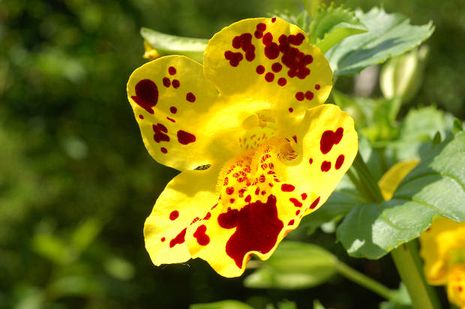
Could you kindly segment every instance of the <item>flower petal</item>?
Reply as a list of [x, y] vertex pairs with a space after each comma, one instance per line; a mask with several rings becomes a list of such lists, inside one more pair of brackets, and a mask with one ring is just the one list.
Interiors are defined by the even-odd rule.
[[463, 309], [465, 308], [465, 266], [457, 266], [452, 269], [448, 277], [447, 284], [447, 289], [448, 299], [454, 304], [460, 308]]
[[208, 212], [216, 203], [218, 199], [218, 195], [216, 191], [216, 185], [218, 174], [218, 170], [212, 167], [206, 170], [185, 171], [176, 176], [167, 186], [158, 198], [152, 212], [145, 222], [144, 231], [144, 236], [147, 250], [151, 256], [152, 262], [156, 265], [185, 262], [191, 258], [186, 243], [187, 237], [190, 233], [191, 226], [197, 221], [204, 218]]
[[155, 160], [163, 164], [180, 170], [191, 169], [211, 163], [212, 157], [208, 150], [211, 142], [208, 136], [209, 132], [205, 132], [200, 125], [203, 121], [201, 116], [218, 98], [218, 93], [215, 87], [204, 79], [202, 65], [186, 57], [180, 56], [169, 56], [160, 58], [145, 64], [133, 72], [128, 82], [127, 89], [128, 97], [139, 125], [146, 148]]
[[[243, 98], [239, 100], [233, 97], [220, 97], [215, 87], [204, 78], [202, 67], [199, 63], [182, 56], [168, 56], [159, 58], [140, 67], [132, 74], [128, 83], [128, 97], [141, 130], [144, 143], [149, 152], [156, 161], [179, 170], [191, 170], [201, 166], [217, 163], [222, 164], [246, 147], [240, 142], [247, 138], [248, 128], [259, 122], [257, 113], [268, 108], [269, 103]], [[255, 145], [252, 140], [249, 145]]]
[[332, 85], [332, 74], [329, 64], [321, 52], [316, 46], [310, 45], [303, 30], [279, 18], [255, 18], [242, 20], [222, 29], [209, 42], [204, 57], [204, 68], [206, 77], [216, 84], [221, 93], [226, 96], [248, 98], [258, 101], [268, 102], [271, 108], [281, 112], [302, 116], [307, 108], [323, 103], [329, 95]]
[[[214, 236], [207, 245], [193, 241], [189, 241], [189, 249], [193, 257], [199, 257], [205, 260], [220, 274], [227, 277], [239, 276], [244, 272], [247, 262], [253, 253], [263, 260], [269, 258], [279, 243], [288, 233], [296, 228], [304, 215], [314, 211], [325, 202], [351, 164], [356, 155], [358, 142], [352, 118], [333, 105], [323, 105], [309, 110], [301, 126], [296, 129], [296, 134], [288, 139], [275, 137], [268, 140], [257, 149], [249, 151], [228, 162], [219, 176], [220, 198], [217, 206], [211, 213], [212, 220], [203, 224], [202, 231], [207, 231]], [[328, 162], [332, 167], [322, 169]]]
[[397, 188], [406, 176], [418, 165], [419, 161], [417, 160], [411, 160], [407, 161], [402, 161], [397, 163], [390, 168], [382, 177], [378, 183], [379, 186], [384, 199], [386, 200], [390, 200], [395, 192]]
[[434, 218], [434, 221], [430, 228], [420, 235], [421, 248], [420, 253], [425, 262], [424, 269], [428, 283], [436, 285], [446, 283], [449, 270], [449, 266], [453, 264], [454, 251], [460, 250], [464, 247], [465, 239], [465, 224], [455, 222], [447, 218], [441, 217]]

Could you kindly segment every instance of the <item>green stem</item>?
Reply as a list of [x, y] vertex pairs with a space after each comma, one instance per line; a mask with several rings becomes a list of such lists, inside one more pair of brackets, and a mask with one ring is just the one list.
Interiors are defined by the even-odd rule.
[[[415, 240], [408, 243], [404, 244], [398, 248], [391, 251], [391, 255], [402, 280], [408, 290], [412, 303], [414, 309], [425, 309], [440, 308], [437, 295], [432, 287], [428, 285], [424, 277], [421, 260], [418, 254], [418, 249]], [[367, 166], [359, 154], [357, 154], [353, 167], [357, 175], [357, 183], [353, 183], [361, 190], [366, 190], [365, 195], [370, 197], [372, 202], [380, 206], [384, 200], [379, 187], [370, 172]]]
[[370, 172], [367, 165], [366, 165], [361, 156], [358, 152], [353, 163], [352, 168], [353, 170], [349, 176], [352, 180], [357, 188], [364, 194], [368, 201], [378, 203], [385, 201], [377, 184], [376, 181]]
[[336, 262], [336, 268], [340, 274], [344, 276], [348, 279], [362, 286], [384, 298], [391, 301], [396, 302], [396, 296], [395, 292], [376, 281], [368, 277], [354, 269], [345, 264], [340, 261]]
[[423, 272], [422, 263], [418, 254], [418, 249], [417, 242], [414, 240], [391, 251], [391, 255], [402, 280], [406, 286], [412, 301], [413, 308], [426, 309], [441, 308], [436, 292], [433, 287], [427, 284]]

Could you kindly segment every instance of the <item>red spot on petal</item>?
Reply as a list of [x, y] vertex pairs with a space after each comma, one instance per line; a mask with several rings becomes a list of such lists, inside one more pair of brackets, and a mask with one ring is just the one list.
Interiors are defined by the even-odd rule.
[[188, 92], [186, 95], [186, 99], [187, 101], [192, 103], [196, 101], [196, 97], [192, 92]]
[[281, 71], [282, 70], [282, 66], [278, 61], [277, 63], [273, 63], [272, 68], [273, 72], [277, 73]]
[[291, 106], [288, 110], [291, 114], [294, 110]]
[[141, 114], [140, 113], [139, 117], [142, 121], [144, 118], [145, 117]]
[[236, 201], [234, 200], [236, 199], [232, 198], [228, 201], [232, 204]]
[[177, 112], [177, 108], [175, 106], [171, 106], [170, 108], [170, 112], [173, 114], [176, 114]]
[[321, 86], [319, 84], [315, 84], [315, 90], [319, 90]]
[[161, 242], [165, 242], [166, 238], [164, 237], [162, 237], [161, 240]]
[[296, 216], [300, 214], [300, 210], [297, 210], [296, 212]]
[[193, 235], [197, 240], [198, 244], [202, 246], [207, 246], [210, 241], [210, 239], [208, 235], [206, 235], [206, 229], [207, 229], [205, 225], [200, 225], [196, 230]]
[[170, 220], [172, 220], [172, 221], [177, 219], [179, 216], [179, 212], [176, 210], [175, 210], [171, 212], [169, 216]]
[[304, 99], [304, 93], [302, 92], [298, 92], [295, 94], [295, 98], [299, 101], [303, 101]]
[[297, 136], [295, 135], [291, 137], [293, 138], [291, 139], [293, 139], [296, 144], [297, 142]]
[[320, 201], [320, 197], [319, 197], [315, 199], [310, 206], [310, 209], [314, 209], [318, 204]]
[[226, 252], [235, 262], [238, 267], [242, 268], [245, 256], [252, 251], [256, 251], [266, 255], [275, 245], [279, 234], [283, 227], [283, 223], [279, 220], [275, 196], [270, 195], [265, 203], [258, 201], [248, 204], [239, 210], [235, 209], [230, 209], [225, 213], [219, 215], [218, 222], [222, 228], [229, 229], [236, 227], [234, 232], [226, 244]]
[[172, 248], [176, 245], [181, 244], [185, 242], [185, 236], [187, 228], [184, 228], [175, 238], [171, 240], [169, 245], [171, 249]]
[[309, 160], [309, 161], [310, 166], [313, 162], [313, 159], [311, 157]]
[[272, 82], [274, 79], [274, 74], [270, 72], [269, 72], [265, 74], [265, 80], [268, 82]]
[[164, 147], [161, 147], [160, 151], [165, 154], [169, 151]]
[[335, 131], [327, 130], [323, 132], [322, 136], [320, 140], [320, 149], [323, 154], [327, 154], [332, 148], [332, 147], [340, 142], [343, 136], [343, 129], [344, 128], [340, 127]]
[[178, 88], [180, 85], [180, 81], [176, 79], [175, 78], [172, 82], [172, 86], [175, 88]]
[[281, 86], [285, 86], [287, 84], [287, 80], [284, 78], [282, 77], [278, 79], [278, 85]]
[[148, 79], [145, 79], [138, 82], [135, 87], [135, 91], [136, 95], [131, 97], [135, 102], [137, 104], [142, 108], [151, 114], [155, 113], [154, 112], [153, 108], [157, 103], [159, 94], [158, 89], [156, 85], [153, 81]]
[[196, 136], [188, 132], [181, 130], [180, 129], [177, 133], [177, 138], [180, 144], [186, 145], [192, 143], [196, 141]]
[[162, 142], [163, 141], [169, 142], [170, 140], [169, 136], [166, 134], [168, 131], [168, 130], [163, 124], [159, 123], [155, 125], [152, 125], [152, 128], [154, 132], [154, 141], [158, 143]]
[[274, 17], [271, 19], [272, 23], [275, 23], [276, 21], [276, 17]]
[[305, 36], [301, 33], [299, 33], [295, 35], [290, 35], [288, 36], [289, 42], [290, 44], [295, 45], [301, 45], [305, 38]]
[[233, 67], [237, 67], [241, 61], [242, 61], [243, 57], [242, 53], [238, 52], [226, 51], [224, 55], [226, 60], [229, 60], [230, 65]]
[[176, 73], [176, 71], [175, 67], [171, 66], [168, 68], [168, 73], [171, 75], [175, 75]]
[[234, 192], [234, 188], [232, 187], [227, 187], [226, 189], [226, 193], [229, 195], [233, 194]]
[[281, 190], [284, 192], [291, 192], [295, 190], [295, 186], [291, 184], [282, 184], [281, 186]]
[[321, 171], [324, 172], [328, 172], [331, 168], [331, 162], [327, 161], [323, 161], [321, 165]]
[[264, 32], [266, 29], [266, 24], [262, 23], [258, 23], [256, 27], [257, 31]]
[[293, 218], [292, 220], [290, 220], [288, 224], [289, 226], [295, 224], [293, 223], [295, 222]]
[[300, 207], [302, 206], [302, 203], [298, 200], [295, 198], [290, 198], [289, 200], [295, 205], [293, 206]]
[[314, 96], [313, 92], [309, 91], [308, 90], [305, 94], [305, 98], [308, 100], [312, 100]]
[[166, 117], [168, 121], [169, 120], [171, 122], [175, 123], [176, 122], [175, 119], [174, 119], [170, 117]]
[[209, 220], [211, 218], [211, 214], [209, 211], [204, 218], [203, 220]]
[[169, 86], [170, 88], [171, 83], [170, 79], [166, 77], [165, 76], [162, 80], [164, 86], [168, 88]]
[[302, 200], [306, 200], [307, 196], [307, 194], [306, 193], [302, 193], [301, 196]]
[[[275, 43], [273, 42], [266, 46], [265, 45], [264, 53], [265, 51], [265, 55], [267, 58], [272, 60], [278, 58], [280, 53], [279, 46]], [[265, 37], [264, 38], [265, 40]]]
[[269, 32], [268, 32], [263, 36], [262, 41], [265, 46], [268, 46], [272, 44], [273, 40], [273, 35]]
[[246, 196], [248, 197], [245, 198], [245, 202], [248, 203], [250, 203], [251, 199], [251, 195], [250, 194]]
[[265, 67], [262, 65], [258, 65], [256, 68], [256, 73], [259, 74], [263, 74], [265, 71]]
[[337, 159], [335, 164], [335, 168], [338, 170], [342, 166], [344, 162], [345, 156], [341, 154], [342, 155], [339, 155]]
[[238, 49], [241, 47], [241, 37], [239, 36], [235, 36], [232, 41], [232, 44], [233, 48]]

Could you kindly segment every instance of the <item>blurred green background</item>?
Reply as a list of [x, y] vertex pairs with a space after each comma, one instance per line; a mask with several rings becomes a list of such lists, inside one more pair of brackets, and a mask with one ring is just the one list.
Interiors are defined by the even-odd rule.
[[[139, 31], [142, 26], [177, 35], [207, 38], [224, 26], [241, 18], [268, 15], [285, 7], [292, 13], [303, 9], [299, 1], [285, 1], [143, 0], [101, 1], [79, 0], [49, 1], [0, 0], [0, 197], [0, 308], [184, 308], [193, 303], [210, 302], [226, 299], [249, 300], [258, 307], [288, 299], [307, 309], [316, 297], [326, 306], [337, 308], [356, 308], [362, 306], [375, 306], [381, 299], [344, 279], [336, 278], [322, 286], [311, 290], [291, 291], [250, 290], [243, 287], [242, 279], [225, 279], [218, 276], [203, 261], [192, 261], [187, 264], [154, 268], [145, 250], [142, 232], [143, 224], [157, 196], [175, 172], [154, 162], [144, 148], [137, 126], [126, 98], [125, 85], [130, 73], [142, 63], [143, 46]], [[465, 2], [461, 0], [394, 0], [380, 1], [388, 12], [399, 12], [409, 17], [413, 24], [423, 24], [432, 19], [437, 29], [428, 43], [431, 48], [423, 86], [411, 105], [434, 104], [464, 119], [465, 80], [462, 75], [465, 70]], [[373, 262], [348, 259], [338, 244], [333, 244], [333, 237], [318, 232], [309, 241], [322, 243], [353, 266], [391, 287], [397, 287], [398, 278], [389, 259]], [[367, 0], [337, 1], [353, 8], [360, 7], [367, 10], [380, 2]], [[352, 91], [350, 83], [340, 84], [348, 94]]]

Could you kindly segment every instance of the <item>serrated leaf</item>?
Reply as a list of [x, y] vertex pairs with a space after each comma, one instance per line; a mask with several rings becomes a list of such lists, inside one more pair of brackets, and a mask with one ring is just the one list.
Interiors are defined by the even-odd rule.
[[465, 164], [465, 132], [461, 132], [453, 138], [424, 150], [421, 156], [421, 162], [402, 182], [395, 193], [393, 199], [378, 205], [371, 204], [358, 206], [349, 213], [337, 230], [337, 238], [343, 245], [350, 255], [357, 257], [364, 257], [372, 259], [378, 259], [400, 245], [417, 237], [430, 226], [433, 217], [439, 215], [447, 217], [456, 221], [465, 221]]
[[369, 30], [365, 33], [349, 37], [328, 51], [326, 55], [330, 62], [332, 68], [336, 75], [352, 75], [369, 66], [381, 63], [392, 57], [400, 55], [414, 48], [431, 36], [434, 30], [434, 28], [431, 22], [422, 26], [414, 26], [409, 24], [409, 19], [399, 14], [388, 14], [382, 9], [378, 8], [374, 8], [366, 13], [357, 10], [356, 15], [365, 27]]
[[285, 241], [279, 246], [277, 250], [269, 260], [263, 263], [262, 267], [247, 277], [244, 282], [246, 287], [255, 288], [299, 289], [315, 286], [324, 282], [330, 278], [336, 271], [336, 264], [337, 260], [333, 255], [322, 248], [315, 245], [291, 241]]
[[317, 11], [310, 25], [310, 37], [311, 43], [316, 44], [324, 53], [332, 47], [340, 42], [347, 37], [353, 35], [365, 32], [367, 31], [366, 27], [356, 18], [353, 11], [339, 7], [330, 6], [329, 8], [323, 8]]
[[161, 55], [172, 54], [178, 54], [185, 55], [194, 59], [201, 62], [203, 59], [203, 52], [207, 45], [208, 41], [207, 39], [193, 38], [184, 37], [171, 35], [159, 32], [151, 29], [145, 28], [141, 28], [140, 34], [150, 46], [157, 50]]

